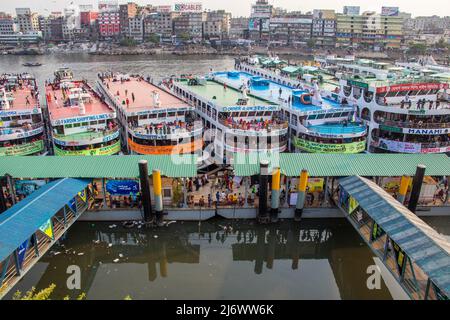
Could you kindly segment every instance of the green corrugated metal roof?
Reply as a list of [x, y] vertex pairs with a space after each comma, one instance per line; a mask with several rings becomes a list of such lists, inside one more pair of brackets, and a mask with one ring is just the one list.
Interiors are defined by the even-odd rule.
[[[294, 154], [285, 153], [281, 154], [274, 154], [270, 156], [265, 155], [264, 158], [270, 161], [269, 168], [280, 167], [282, 173], [287, 176], [298, 176], [302, 169], [307, 169], [310, 176], [320, 177], [325, 176], [350, 176], [354, 175], [367, 176], [389, 176], [414, 175], [418, 164], [423, 164], [427, 166], [426, 175], [439, 176], [450, 175], [450, 158], [443, 154], [316, 154], [300, 153]], [[235, 155], [233, 165], [236, 175], [240, 176], [259, 175], [259, 162], [257, 157], [245, 155]]]
[[294, 73], [302, 71], [300, 67], [292, 66], [288, 66], [284, 68], [283, 67], [282, 71], [288, 73]]
[[139, 155], [127, 156], [115, 156], [79, 156], [61, 157], [57, 156], [49, 157], [38, 156], [20, 157], [0, 157], [0, 176], [8, 174], [16, 178], [62, 178], [66, 177], [75, 178], [130, 178], [139, 177], [139, 171], [138, 164], [139, 160], [147, 160], [150, 174], [153, 169], [160, 169], [162, 176], [173, 177], [193, 177], [197, 175], [197, 156], [189, 155], [178, 156], [174, 161], [170, 155], [159, 155], [143, 156]]

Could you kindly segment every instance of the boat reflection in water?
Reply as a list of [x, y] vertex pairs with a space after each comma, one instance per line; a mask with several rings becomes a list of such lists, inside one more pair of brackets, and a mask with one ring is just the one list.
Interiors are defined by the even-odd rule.
[[[46, 288], [52, 283], [57, 284], [52, 299], [59, 299], [68, 295], [73, 298], [82, 292], [86, 293], [88, 299], [122, 299], [128, 295], [135, 299], [392, 299], [391, 294], [382, 280], [380, 290], [369, 290], [366, 283], [369, 276], [366, 271], [370, 265], [374, 265], [373, 254], [344, 219], [306, 220], [297, 225], [292, 222], [284, 222], [272, 227], [256, 225], [252, 222], [236, 222], [220, 220], [198, 223], [177, 222], [163, 229], [127, 229], [102, 223], [78, 223], [74, 225], [61, 245], [45, 256], [9, 295], [18, 290], [25, 291], [34, 286], [38, 289]], [[81, 272], [81, 290], [67, 290], [67, 268], [72, 265], [80, 266]]]

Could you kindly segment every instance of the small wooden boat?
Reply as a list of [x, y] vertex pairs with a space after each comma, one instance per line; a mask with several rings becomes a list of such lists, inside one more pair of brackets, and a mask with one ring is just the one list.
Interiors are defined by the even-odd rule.
[[23, 66], [30, 67], [35, 67], [42, 66], [42, 63], [24, 63]]

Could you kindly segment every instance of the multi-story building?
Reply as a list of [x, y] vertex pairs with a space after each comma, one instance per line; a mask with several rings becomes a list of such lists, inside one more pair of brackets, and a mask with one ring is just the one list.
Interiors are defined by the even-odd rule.
[[219, 39], [229, 38], [230, 31], [231, 25], [231, 13], [225, 12], [225, 10], [219, 10], [217, 11], [211, 11], [207, 13], [207, 17], [204, 26], [204, 34], [206, 38], [221, 38]]
[[270, 34], [270, 41], [271, 45], [304, 45], [311, 38], [312, 30], [312, 15], [296, 13], [288, 13], [287, 15], [278, 17], [271, 17], [269, 26]]
[[374, 12], [365, 12], [361, 15], [355, 15], [337, 14], [336, 21], [336, 46], [341, 47], [345, 47], [349, 46], [356, 47], [366, 47], [374, 49], [396, 48], [400, 48], [403, 38], [403, 18], [397, 14], [392, 15], [384, 14], [377, 14]]
[[142, 42], [144, 39], [144, 16], [139, 14], [129, 19], [128, 20], [128, 33], [125, 35], [129, 38], [133, 39], [138, 42]]
[[[129, 36], [130, 30], [130, 19], [134, 18], [137, 16], [138, 10], [138, 6], [136, 3], [130, 2], [126, 4], [124, 4], [119, 6], [120, 24], [120, 31], [122, 36]], [[138, 21], [133, 21], [133, 23], [140, 22]]]
[[39, 31], [39, 21], [38, 14], [36, 13], [31, 12], [31, 8], [16, 8], [16, 16], [17, 22], [19, 29], [19, 31], [25, 34], [34, 32]]
[[98, 18], [98, 11], [95, 11], [92, 6], [80, 6], [80, 26], [85, 28], [89, 28], [93, 26], [96, 22]]
[[151, 13], [146, 16], [144, 20], [144, 27], [145, 35], [147, 36], [152, 34], [156, 34], [162, 37], [171, 37], [173, 30], [173, 20], [180, 15], [176, 12], [157, 12], [155, 13]]
[[48, 25], [46, 29], [47, 30], [46, 35], [46, 40], [55, 42], [64, 41], [64, 29], [65, 21], [64, 17], [61, 12], [53, 12], [50, 16], [48, 20]]
[[100, 37], [104, 39], [118, 38], [120, 35], [120, 15], [118, 11], [104, 11], [99, 13], [98, 21], [99, 33]]
[[17, 26], [15, 23], [14, 18], [10, 15], [3, 12], [0, 12], [0, 34], [3, 35], [10, 35], [15, 34], [18, 30]]
[[273, 6], [268, 3], [268, 0], [257, 0], [255, 4], [252, 5], [251, 10], [251, 14], [249, 24], [249, 38], [259, 43], [268, 42], [270, 38], [270, 19], [273, 15]]
[[248, 38], [249, 28], [249, 18], [245, 17], [239, 17], [235, 18], [231, 18], [230, 25], [230, 38], [233, 39], [244, 39]]
[[322, 46], [335, 46], [336, 26], [336, 15], [334, 10], [314, 10], [313, 15], [312, 36], [315, 41], [315, 45]]
[[204, 23], [207, 17], [207, 12], [191, 12], [189, 13], [182, 13], [179, 17], [174, 18], [173, 23], [173, 30], [174, 34], [178, 37], [183, 37], [188, 36], [195, 40], [199, 40], [204, 38]]

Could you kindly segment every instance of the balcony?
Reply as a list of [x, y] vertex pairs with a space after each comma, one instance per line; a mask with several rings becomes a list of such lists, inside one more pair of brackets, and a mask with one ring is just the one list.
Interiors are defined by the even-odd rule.
[[429, 123], [420, 121], [418, 122], [414, 122], [410, 121], [408, 122], [400, 121], [388, 120], [378, 121], [378, 119], [377, 118], [377, 123], [388, 126], [403, 128], [424, 129], [437, 129], [450, 128], [450, 124], [449, 122], [439, 123]]
[[32, 124], [28, 123], [20, 125], [11, 125], [8, 127], [0, 127], [0, 141], [5, 141], [17, 139], [34, 136], [39, 134], [44, 131], [44, 125], [43, 121], [38, 123], [34, 123]]
[[56, 144], [63, 146], [74, 146], [89, 145], [101, 143], [105, 143], [109, 141], [113, 140], [119, 137], [120, 131], [120, 127], [117, 125], [111, 129], [94, 131], [96, 130], [90, 130], [86, 132], [77, 133], [68, 135], [56, 134], [55, 133], [53, 137]]
[[220, 123], [226, 127], [231, 129], [232, 132], [237, 134], [250, 136], [253, 135], [270, 135], [271, 133], [279, 135], [287, 134], [288, 125], [288, 121], [279, 120], [259, 121], [261, 120], [247, 121], [237, 121], [230, 119], [219, 119], [219, 123]]
[[183, 122], [180, 122], [176, 124], [171, 123], [171, 124], [160, 123], [160, 124], [149, 125], [135, 126], [129, 123], [129, 132], [134, 136], [138, 138], [145, 139], [167, 140], [174, 139], [187, 138], [195, 136], [201, 135], [203, 128], [202, 126], [196, 126], [192, 124], [188, 124]]

